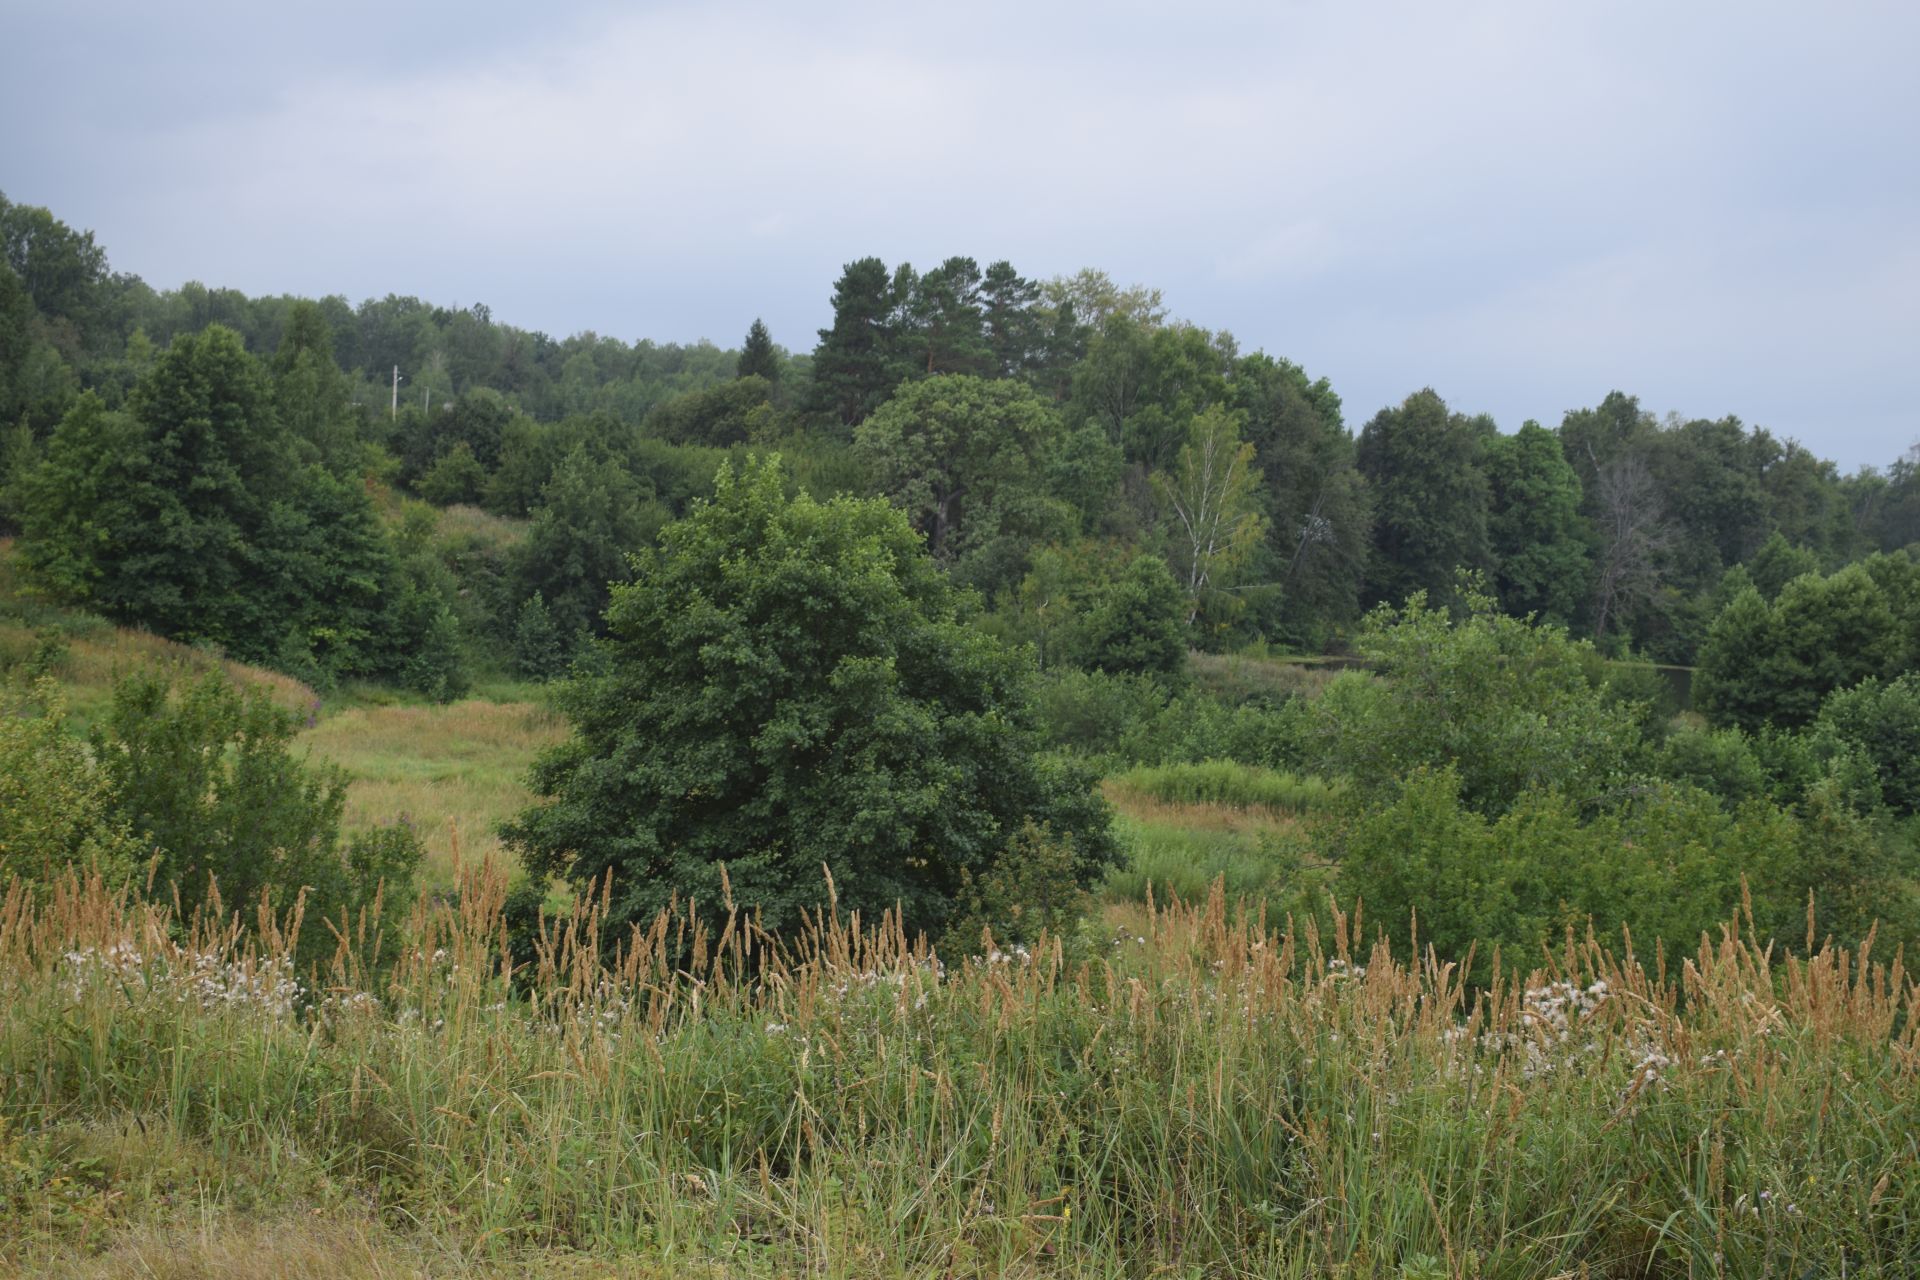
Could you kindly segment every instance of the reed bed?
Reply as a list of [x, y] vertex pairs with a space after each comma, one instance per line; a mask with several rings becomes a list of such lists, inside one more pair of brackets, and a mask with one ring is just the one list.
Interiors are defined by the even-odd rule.
[[600, 936], [602, 897], [543, 927], [536, 960], [515, 971], [504, 942], [502, 876], [487, 866], [464, 869], [457, 903], [419, 906], [400, 963], [384, 979], [357, 972], [346, 945], [327, 974], [293, 974], [288, 921], [179, 924], [166, 909], [75, 880], [38, 900], [16, 885], [0, 907], [0, 1170], [39, 1170], [36, 1186], [0, 1178], [0, 1241], [62, 1236], [100, 1241], [167, 1204], [348, 1207], [459, 1259], [621, 1258], [669, 1274], [859, 1276], [1911, 1276], [1920, 1261], [1920, 997], [1897, 957], [1884, 964], [1865, 947], [1784, 959], [1754, 945], [1736, 924], [1665, 962], [1586, 939], [1502, 968], [1489, 990], [1469, 991], [1451, 966], [1396, 958], [1354, 918], [1293, 932], [1229, 908], [1224, 897], [1115, 913], [1094, 957], [1048, 941], [947, 967], [893, 922], [823, 919], [801, 936], [777, 942], [736, 914], [713, 934], [682, 913], [618, 943]]

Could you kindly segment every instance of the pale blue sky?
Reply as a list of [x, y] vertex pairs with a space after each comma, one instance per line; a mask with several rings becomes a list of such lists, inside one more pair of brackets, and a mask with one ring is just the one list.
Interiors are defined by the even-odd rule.
[[1163, 289], [1172, 312], [1330, 376], [1354, 425], [1423, 384], [1509, 430], [1626, 389], [1657, 413], [1738, 414], [1851, 467], [1889, 462], [1920, 439], [1912, 382], [1920, 343], [1920, 5], [1671, 3], [853, 4], [145, 4], [0, 0], [8, 72], [0, 79], [0, 190], [96, 231], [116, 266], [166, 288], [190, 279], [261, 293], [415, 294], [442, 303], [486, 302], [498, 318], [535, 329], [734, 344], [757, 314], [788, 347], [810, 348], [841, 264], [869, 253], [926, 267], [955, 252], [1049, 276], [1091, 265]]

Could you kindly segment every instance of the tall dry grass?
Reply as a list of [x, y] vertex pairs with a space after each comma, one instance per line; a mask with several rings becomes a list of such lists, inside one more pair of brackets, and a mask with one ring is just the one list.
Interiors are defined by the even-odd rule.
[[[1360, 924], [1340, 917], [1331, 935], [1273, 933], [1223, 902], [1143, 908], [1093, 956], [1071, 960], [1057, 943], [946, 969], [893, 924], [830, 921], [782, 944], [737, 915], [717, 937], [672, 917], [629, 939], [601, 939], [596, 903], [544, 928], [535, 962], [514, 973], [504, 945], [499, 874], [467, 867], [457, 907], [421, 906], [397, 971], [375, 983], [346, 960], [296, 994], [271, 921], [259, 940], [72, 882], [38, 905], [16, 886], [0, 909], [0, 1165], [67, 1177], [78, 1209], [57, 1212], [15, 1178], [7, 1229], [19, 1238], [102, 1240], [178, 1195], [224, 1206], [286, 1198], [354, 1207], [463, 1258], [635, 1256], [675, 1274], [878, 1276], [1047, 1275], [1910, 1276], [1920, 1258], [1920, 995], [1902, 968], [1861, 949], [1779, 960], [1730, 927], [1686, 957], [1623, 961], [1592, 941], [1512, 964], [1487, 993], [1466, 991], [1453, 968], [1359, 948]], [[130, 1156], [81, 1135], [140, 1131]]]

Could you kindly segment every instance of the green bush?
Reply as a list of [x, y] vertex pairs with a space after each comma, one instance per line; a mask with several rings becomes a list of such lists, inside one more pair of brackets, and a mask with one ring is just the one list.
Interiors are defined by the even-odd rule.
[[940, 950], [955, 959], [980, 952], [983, 936], [990, 935], [997, 948], [1036, 942], [1043, 936], [1071, 941], [1081, 919], [1088, 913], [1092, 900], [1078, 869], [1080, 856], [1072, 842], [1054, 838], [1048, 829], [1027, 823], [1009, 844], [1004, 855], [979, 879], [964, 873], [958, 913], [941, 943]]
[[339, 832], [348, 779], [338, 768], [306, 762], [291, 753], [298, 720], [258, 690], [243, 692], [216, 673], [177, 688], [168, 674], [148, 671], [118, 683], [107, 722], [91, 734], [92, 753], [107, 784], [113, 815], [135, 834], [145, 851], [157, 858], [156, 889], [176, 891], [184, 912], [208, 905], [215, 885], [223, 908], [250, 920], [261, 903], [283, 915], [304, 898], [306, 925], [299, 950], [303, 964], [329, 955], [335, 943], [323, 920], [345, 931], [381, 895], [386, 912], [402, 915], [423, 848], [417, 834], [404, 824], [367, 833], [342, 849]]
[[1107, 770], [1139, 764], [1226, 759], [1273, 769], [1298, 768], [1306, 757], [1310, 724], [1306, 701], [1294, 697], [1273, 705], [1255, 701], [1231, 706], [1199, 691], [1170, 697], [1165, 686], [1151, 677], [1058, 669], [1044, 673], [1036, 695], [1049, 745], [1094, 760]]
[[1754, 730], [1764, 725], [1795, 729], [1811, 722], [1830, 693], [1898, 670], [1907, 655], [1902, 625], [1882, 587], [1865, 565], [1855, 564], [1825, 578], [1810, 574], [1788, 581], [1771, 603], [1751, 588], [1734, 597], [1715, 618], [1699, 653], [1694, 702], [1715, 723]]
[[422, 477], [417, 489], [423, 499], [437, 507], [478, 501], [487, 483], [487, 473], [467, 442], [460, 441], [438, 458]]
[[1381, 608], [1370, 615], [1357, 644], [1375, 673], [1347, 672], [1334, 680], [1313, 707], [1321, 760], [1310, 764], [1330, 776], [1347, 775], [1365, 795], [1389, 796], [1409, 773], [1422, 768], [1455, 770], [1462, 801], [1480, 813], [1498, 814], [1531, 789], [1552, 788], [1582, 801], [1612, 790], [1628, 777], [1640, 753], [1639, 711], [1596, 688], [1588, 676], [1591, 645], [1571, 640], [1563, 629], [1505, 617], [1488, 597], [1468, 591], [1466, 615], [1456, 623], [1416, 593], [1403, 609]]
[[1852, 811], [1835, 788], [1816, 787], [1801, 815], [1756, 798], [1730, 812], [1706, 792], [1687, 786], [1650, 786], [1621, 807], [1590, 814], [1561, 794], [1530, 792], [1497, 819], [1479, 815], [1464, 803], [1455, 772], [1418, 770], [1391, 802], [1357, 818], [1338, 843], [1338, 892], [1345, 902], [1363, 902], [1369, 925], [1404, 944], [1417, 918], [1420, 938], [1444, 959], [1464, 963], [1473, 951], [1469, 978], [1482, 984], [1492, 977], [1491, 947], [1502, 947], [1508, 964], [1526, 967], [1570, 930], [1582, 937], [1590, 925], [1602, 943], [1618, 948], [1628, 927], [1638, 951], [1689, 952], [1702, 932], [1737, 914], [1749, 898], [1759, 939], [1797, 950], [1807, 943], [1809, 893], [1815, 902], [1814, 939], [1857, 945], [1878, 919], [1884, 938], [1903, 942], [1915, 938], [1913, 886], [1902, 876], [1889, 830]]
[[566, 640], [555, 623], [540, 593], [536, 591], [523, 602], [517, 614], [513, 632], [512, 661], [515, 673], [534, 680], [545, 681], [556, 679], [565, 673], [569, 658]]
[[1662, 745], [1655, 761], [1655, 769], [1663, 778], [1705, 790], [1732, 807], [1771, 794], [1772, 780], [1750, 737], [1736, 729], [1708, 729], [1688, 726], [1673, 732]]
[[6, 705], [9, 699], [0, 695], [0, 888], [15, 877], [43, 888], [72, 868], [99, 871], [111, 885], [123, 885], [136, 875], [142, 846], [115, 811], [111, 782], [89, 754], [84, 743], [67, 733], [62, 726], [64, 709], [47, 685], [36, 696], [43, 706]]
[[1096, 759], [1134, 758], [1148, 736], [1148, 728], [1167, 706], [1167, 691], [1151, 677], [1065, 669], [1048, 671], [1037, 684], [1036, 699], [1040, 720], [1050, 746]]
[[1888, 683], [1870, 679], [1853, 688], [1835, 692], [1824, 703], [1814, 730], [1816, 738], [1831, 749], [1849, 748], [1862, 754], [1873, 766], [1881, 801], [1895, 813], [1910, 817], [1920, 813], [1920, 673], [1910, 672]]

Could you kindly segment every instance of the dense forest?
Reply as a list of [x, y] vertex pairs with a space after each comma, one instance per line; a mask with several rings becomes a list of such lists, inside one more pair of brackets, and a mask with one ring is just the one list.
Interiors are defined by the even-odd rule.
[[[862, 258], [832, 284], [833, 319], [807, 354], [790, 354], [755, 320], [737, 351], [576, 334], [561, 340], [496, 321], [484, 305], [446, 308], [415, 299], [255, 298], [193, 284], [165, 292], [109, 267], [104, 248], [43, 209], [0, 201], [0, 423], [6, 423], [1, 516], [39, 582], [115, 618], [321, 681], [370, 676], [448, 694], [474, 665], [556, 673], [599, 618], [628, 555], [709, 488], [720, 459], [749, 450], [778, 452], [808, 492], [884, 494], [907, 510], [936, 560], [983, 599], [996, 633], [1032, 645], [1042, 667], [1168, 671], [1183, 647], [1226, 651], [1258, 640], [1288, 651], [1342, 651], [1368, 608], [1420, 591], [1456, 601], [1461, 569], [1476, 572], [1504, 612], [1564, 624], [1608, 653], [1688, 666], [1713, 657], [1715, 621], [1750, 588], [1769, 603], [1793, 577], [1834, 571], [1920, 540], [1920, 454], [1851, 474], [1736, 417], [1661, 420], [1626, 392], [1508, 432], [1422, 388], [1352, 428], [1336, 389], [1283, 357], [1241, 350], [1232, 335], [1170, 318], [1157, 289], [1119, 287], [1097, 270], [1043, 281], [960, 256], [924, 272]], [[530, 522], [513, 547], [448, 546], [410, 499]], [[1178, 622], [1159, 648], [1119, 639], [1143, 608], [1166, 608]]]

